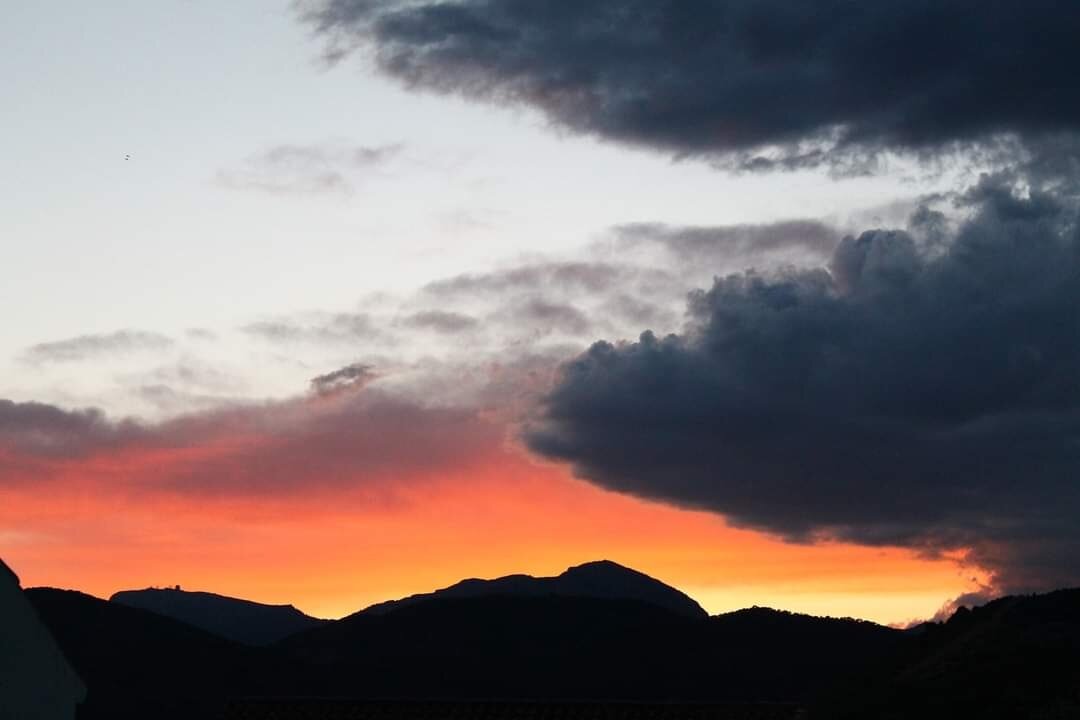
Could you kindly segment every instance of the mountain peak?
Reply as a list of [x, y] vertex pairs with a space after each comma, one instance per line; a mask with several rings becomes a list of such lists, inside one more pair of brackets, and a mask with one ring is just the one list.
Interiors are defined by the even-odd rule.
[[653, 579], [644, 573], [607, 559], [586, 562], [568, 568], [557, 577], [585, 577], [608, 578], [633, 577]]
[[569, 567], [563, 574], [579, 571], [588, 570], [596, 570], [605, 571], [609, 570], [631, 572], [641, 574], [635, 570], [608, 559], [598, 559]]
[[690, 597], [678, 590], [641, 572], [604, 558], [571, 567], [556, 577], [538, 577], [522, 574], [514, 574], [487, 580], [479, 579], [468, 579], [434, 592], [420, 594], [371, 606], [361, 612], [374, 615], [384, 614], [400, 607], [432, 599], [449, 598], [470, 598], [497, 595], [525, 597], [557, 596], [639, 601], [661, 607], [677, 614], [693, 618], [706, 617], [707, 613]]

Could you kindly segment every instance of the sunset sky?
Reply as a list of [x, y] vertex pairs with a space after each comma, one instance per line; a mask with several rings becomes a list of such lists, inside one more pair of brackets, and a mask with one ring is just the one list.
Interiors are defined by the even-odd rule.
[[28, 586], [51, 584], [106, 597], [120, 589], [178, 584], [338, 617], [379, 601], [502, 573], [556, 574], [571, 565], [606, 557], [680, 587], [712, 613], [755, 605], [897, 623], [930, 617], [952, 600], [1080, 582], [1080, 324], [1080, 234], [1075, 216], [1080, 173], [1080, 99], [1053, 59], [1072, 52], [1076, 29], [1056, 23], [1050, 4], [987, 11], [979, 24], [956, 2], [910, 17], [904, 3], [822, 3], [832, 9], [811, 17], [784, 3], [657, 3], [631, 0], [539, 5], [517, 0], [263, 2], [174, 0], [152, 3], [22, 3], [7, 9], [0, 33], [2, 263], [0, 345], [0, 554]]

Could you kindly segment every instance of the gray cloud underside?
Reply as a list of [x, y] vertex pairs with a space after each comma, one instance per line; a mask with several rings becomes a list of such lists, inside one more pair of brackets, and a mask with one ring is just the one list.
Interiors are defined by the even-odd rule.
[[174, 344], [172, 339], [159, 333], [134, 330], [121, 330], [112, 333], [86, 335], [55, 341], [36, 344], [26, 349], [21, 357], [24, 361], [32, 363], [74, 362], [109, 354], [142, 351], [158, 351], [168, 349]]
[[[391, 488], [395, 483], [459, 471], [502, 451], [503, 429], [466, 408], [430, 407], [354, 385], [338, 385], [333, 392], [258, 404], [251, 403], [187, 414], [160, 423], [111, 419], [98, 409], [70, 410], [41, 403], [19, 403], [0, 399], [0, 485], [42, 483], [80, 461], [106, 456], [109, 469], [104, 476], [91, 477], [93, 464], [84, 472], [86, 482], [100, 481], [109, 486], [147, 492], [163, 491], [212, 496], [296, 494], [320, 487], [355, 488]], [[161, 460], [136, 473], [124, 469], [126, 457], [137, 463], [147, 451], [160, 453]]]
[[550, 355], [554, 352], [576, 353], [598, 336], [633, 337], [645, 326], [662, 333], [678, 328], [687, 293], [715, 274], [749, 266], [771, 268], [794, 262], [824, 264], [841, 236], [836, 230], [815, 220], [789, 220], [770, 224], [719, 226], [683, 226], [648, 223], [614, 226], [583, 252], [572, 258], [531, 258], [515, 265], [447, 277], [427, 284], [409, 296], [376, 298], [352, 312], [324, 313], [313, 312], [261, 320], [240, 327], [242, 333], [279, 346], [348, 350], [352, 358], [386, 369], [411, 362], [404, 352], [418, 348], [421, 356], [438, 356], [454, 364], [469, 358], [478, 361], [487, 355], [504, 359], [507, 352]]
[[772, 0], [590, 0], [585, 2], [537, 3], [527, 0], [465, 0], [373, 3], [362, 0], [326, 0], [303, 3], [305, 19], [329, 41], [327, 56], [336, 60], [359, 46], [372, 51], [380, 69], [411, 87], [453, 93], [501, 104], [523, 104], [537, 108], [561, 128], [676, 154], [726, 159], [748, 169], [829, 164], [838, 170], [863, 171], [882, 150], [925, 156], [977, 147], [983, 153], [1016, 152], [1014, 145], [1067, 148], [1076, 159], [1076, 133], [1080, 126], [1080, 97], [1074, 92], [1080, 9], [1054, 0], [1013, 3], [969, 0], [853, 2], [838, 0], [795, 3]]
[[438, 310], [425, 310], [413, 313], [404, 318], [403, 323], [410, 327], [431, 330], [438, 333], [451, 334], [465, 332], [475, 329], [480, 322], [468, 314]]
[[328, 394], [348, 390], [356, 390], [365, 386], [378, 377], [372, 366], [361, 363], [353, 363], [333, 371], [314, 377], [310, 382], [311, 391], [320, 394]]
[[1075, 207], [1037, 189], [1025, 198], [988, 179], [962, 198], [972, 215], [952, 232], [932, 210], [916, 214], [911, 232], [874, 230], [841, 241], [827, 269], [729, 275], [691, 297], [689, 326], [683, 334], [617, 345], [601, 342], [570, 363], [526, 437], [535, 452], [572, 463], [581, 475], [616, 490], [722, 513], [735, 522], [801, 540], [825, 536], [862, 543], [903, 545], [930, 551], [971, 547], [973, 560], [995, 571], [999, 585], [1010, 590], [1080, 583], [1080, 347], [1080, 234]]
[[676, 270], [683, 278], [688, 273], [699, 275], [703, 272], [713, 274], [759, 266], [772, 266], [784, 264], [822, 264], [826, 262], [841, 239], [840, 232], [823, 222], [808, 220], [791, 220], [772, 223], [723, 226], [675, 226], [653, 223], [639, 223], [620, 225], [613, 229], [610, 251], [625, 256], [643, 251], [660, 250], [659, 265]]
[[300, 342], [329, 344], [352, 343], [362, 341], [369, 341], [379, 335], [381, 331], [370, 315], [363, 313], [317, 313], [299, 317], [279, 318], [257, 321], [240, 327], [241, 332], [270, 342], [287, 343], [296, 343]]

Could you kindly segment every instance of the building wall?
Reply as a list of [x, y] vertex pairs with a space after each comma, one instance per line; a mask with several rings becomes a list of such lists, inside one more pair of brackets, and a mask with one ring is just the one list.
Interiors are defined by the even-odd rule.
[[23, 593], [17, 576], [0, 559], [0, 720], [70, 720], [74, 718], [76, 705], [85, 698], [86, 689], [61, 652]]

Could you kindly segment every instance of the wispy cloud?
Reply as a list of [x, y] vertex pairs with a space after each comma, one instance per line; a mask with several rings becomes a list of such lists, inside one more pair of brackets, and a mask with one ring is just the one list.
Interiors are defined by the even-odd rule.
[[299, 145], [284, 144], [268, 148], [250, 156], [237, 168], [218, 171], [217, 181], [225, 187], [283, 194], [351, 193], [360, 175], [385, 165], [399, 154], [402, 149], [400, 144], [361, 146], [338, 144]]
[[174, 345], [174, 341], [167, 336], [154, 332], [134, 330], [122, 330], [111, 333], [86, 335], [55, 341], [40, 343], [27, 348], [21, 356], [24, 361], [35, 364], [81, 361], [106, 355], [146, 351], [160, 351], [168, 349]]

